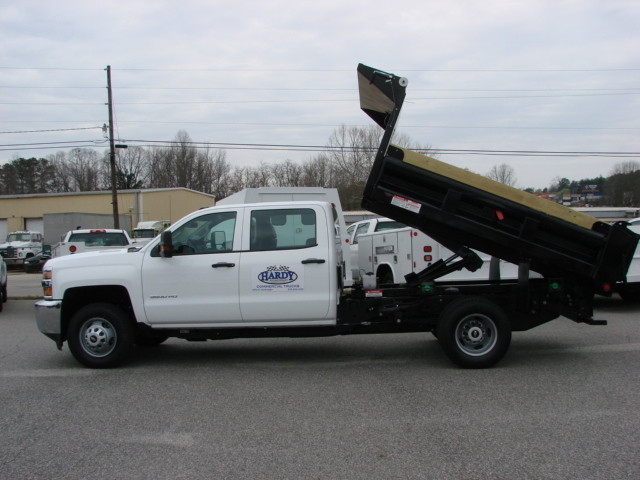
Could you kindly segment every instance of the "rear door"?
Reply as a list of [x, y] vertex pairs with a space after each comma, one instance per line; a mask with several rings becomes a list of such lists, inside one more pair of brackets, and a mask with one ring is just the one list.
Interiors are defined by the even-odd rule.
[[[240, 264], [240, 308], [244, 322], [274, 322], [283, 324], [302, 323], [324, 323], [335, 319], [335, 305], [337, 293], [332, 291], [331, 285], [337, 285], [335, 259], [329, 241], [334, 242], [333, 219], [327, 219], [325, 210], [318, 204], [303, 205], [292, 208], [275, 208], [268, 206], [256, 206], [246, 210], [243, 229], [250, 234], [244, 236]], [[330, 228], [331, 236], [327, 235]]]

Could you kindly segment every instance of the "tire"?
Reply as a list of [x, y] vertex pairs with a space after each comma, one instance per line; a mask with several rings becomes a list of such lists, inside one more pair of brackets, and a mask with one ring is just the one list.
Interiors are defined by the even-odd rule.
[[133, 323], [121, 309], [113, 305], [104, 303], [96, 303], [81, 308], [72, 318], [68, 327], [68, 345], [73, 356], [82, 364], [90, 368], [112, 368], [122, 363], [132, 349], [134, 341], [134, 330]]
[[511, 327], [506, 313], [494, 303], [481, 297], [469, 297], [455, 300], [444, 309], [439, 318], [436, 333], [438, 340], [446, 355], [455, 363], [464, 368], [484, 368], [491, 367], [504, 357], [509, 347], [511, 340]]
[[393, 284], [394, 282], [393, 272], [388, 270], [387, 271], [383, 273], [380, 280], [380, 284]]
[[6, 303], [8, 299], [7, 287], [6, 283], [2, 288], [2, 303]]
[[145, 334], [138, 332], [135, 337], [134, 344], [140, 347], [154, 347], [159, 345], [166, 341], [169, 337], [165, 335], [153, 335]]
[[630, 283], [626, 284], [618, 285], [617, 289], [618, 293], [622, 299], [626, 302], [631, 303], [635, 303], [640, 302], [640, 284], [636, 283]]

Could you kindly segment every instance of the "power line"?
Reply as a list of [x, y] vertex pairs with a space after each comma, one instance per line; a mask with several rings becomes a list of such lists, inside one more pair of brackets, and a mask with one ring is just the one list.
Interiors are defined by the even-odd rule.
[[[166, 121], [144, 120], [118, 120], [117, 124], [162, 124], [195, 125], [238, 126], [292, 127], [308, 127], [312, 128], [323, 127], [337, 127], [342, 126], [360, 128], [368, 126], [364, 124], [345, 124], [323, 123], [275, 123], [253, 122], [216, 122], [194, 121]], [[640, 127], [549, 127], [527, 126], [494, 126], [446, 125], [401, 125], [400, 130], [408, 128], [433, 129], [475, 129], [498, 130], [563, 130], [614, 131], [640, 130]], [[91, 120], [40, 120], [8, 121], [0, 120], [0, 123], [35, 123], [39, 124], [44, 123], [87, 123]], [[0, 132], [0, 134], [66, 131], [93, 129], [103, 129], [99, 127], [89, 127], [77, 128]]]
[[31, 133], [52, 132], [67, 131], [90, 130], [99, 129], [103, 128], [98, 126], [96, 127], [83, 127], [79, 128], [57, 129], [52, 129], [34, 130], [14, 131], [0, 132], [0, 134], [10, 134]]
[[[210, 148], [235, 150], [240, 149], [248, 150], [279, 151], [303, 151], [307, 152], [326, 151], [366, 151], [375, 152], [376, 148], [351, 147], [347, 146], [307, 145], [283, 144], [245, 143], [210, 142], [182, 142], [138, 139], [118, 139], [118, 141], [130, 144], [134, 143], [138, 146], [179, 148], [185, 145], [195, 148]], [[632, 157], [640, 157], [640, 152], [592, 151], [554, 151], [532, 150], [500, 150], [478, 149], [446, 149], [434, 148], [432, 149], [415, 149], [419, 152], [449, 155], [498, 155], [521, 156], [542, 156], [571, 157], [580, 156], [621, 158]], [[82, 141], [50, 142], [0, 145], [0, 150], [9, 150], [5, 147], [34, 147], [30, 149], [62, 148], [76, 148], [79, 143], [92, 145], [107, 143], [105, 139], [93, 141]]]
[[[615, 72], [640, 71], [640, 68], [602, 68], [568, 69], [415, 69], [395, 68], [394, 71], [405, 72], [418, 72], [422, 73], [439, 72], [483, 73], [524, 72], [551, 72], [555, 73], [574, 72]], [[244, 67], [214, 68], [115, 68], [112, 70], [121, 71], [177, 71], [181, 72], [196, 71], [221, 72], [298, 72], [302, 73], [329, 72], [353, 72], [353, 68], [343, 69], [316, 69], [272, 68], [248, 68]], [[0, 69], [11, 70], [30, 70], [63, 71], [101, 71], [105, 68], [73, 68], [51, 67], [24, 67], [0, 66]]]

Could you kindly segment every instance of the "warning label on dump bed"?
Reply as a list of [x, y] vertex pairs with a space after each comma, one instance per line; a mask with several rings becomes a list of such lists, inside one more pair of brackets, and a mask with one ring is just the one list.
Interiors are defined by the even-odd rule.
[[415, 202], [396, 195], [394, 195], [391, 201], [391, 204], [410, 211], [414, 213], [419, 213], [421, 206], [418, 202]]

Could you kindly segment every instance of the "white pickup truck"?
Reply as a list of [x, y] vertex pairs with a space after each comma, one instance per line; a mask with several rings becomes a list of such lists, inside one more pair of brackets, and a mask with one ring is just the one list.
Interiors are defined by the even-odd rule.
[[344, 277], [341, 271], [343, 251], [348, 246], [334, 235], [337, 213], [330, 203], [323, 202], [283, 202], [211, 207], [190, 214], [141, 249], [122, 249], [53, 258], [43, 268], [44, 301], [37, 303], [37, 322], [41, 331], [55, 340], [60, 347], [66, 339], [75, 358], [89, 367], [108, 367], [119, 363], [134, 344], [160, 343], [170, 336], [198, 340], [238, 335], [235, 329], [258, 328], [257, 333], [269, 327], [282, 328], [335, 327], [339, 300]]
[[125, 248], [130, 246], [134, 246], [129, 236], [125, 230], [115, 229], [81, 229], [67, 232], [60, 243], [52, 247], [52, 256], [56, 257], [93, 251], [99, 251]]

